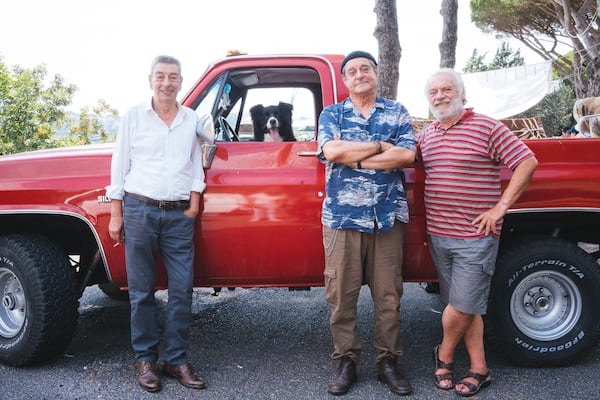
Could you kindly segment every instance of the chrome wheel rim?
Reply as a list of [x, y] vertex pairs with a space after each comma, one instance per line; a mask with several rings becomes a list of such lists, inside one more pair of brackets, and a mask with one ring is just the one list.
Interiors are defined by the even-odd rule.
[[571, 331], [581, 317], [582, 301], [581, 294], [576, 284], [570, 279], [564, 275], [553, 271], [545, 271], [532, 274], [518, 284], [511, 297], [510, 308], [512, 319], [518, 329], [532, 339], [542, 341], [551, 341], [563, 337]]
[[18, 278], [13, 272], [6, 268], [0, 267], [0, 336], [6, 338], [13, 338], [20, 332], [25, 323], [26, 315], [26, 305], [25, 294], [22, 285]]

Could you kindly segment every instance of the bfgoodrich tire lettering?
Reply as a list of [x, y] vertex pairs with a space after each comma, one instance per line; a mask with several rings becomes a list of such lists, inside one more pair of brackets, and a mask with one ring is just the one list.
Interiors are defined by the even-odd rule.
[[74, 272], [64, 252], [47, 238], [31, 235], [9, 235], [0, 237], [0, 310], [0, 362], [15, 366], [19, 366], [48, 359], [62, 352], [70, 341], [75, 330], [78, 313], [78, 297]]
[[499, 256], [496, 273], [493, 279], [486, 323], [486, 336], [490, 344], [508, 361], [514, 364], [528, 366], [554, 366], [567, 364], [586, 354], [597, 343], [600, 336], [600, 319], [596, 313], [600, 304], [600, 269], [595, 258], [591, 256], [574, 244], [565, 240], [552, 238], [544, 239], [521, 240], [519, 244], [503, 250]]

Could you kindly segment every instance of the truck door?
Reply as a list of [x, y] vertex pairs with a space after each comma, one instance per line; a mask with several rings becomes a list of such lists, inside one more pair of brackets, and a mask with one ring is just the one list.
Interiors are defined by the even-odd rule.
[[[196, 264], [195, 277], [197, 285], [218, 287], [263, 286], [318, 286], [323, 284], [323, 250], [320, 218], [324, 189], [324, 167], [315, 157], [317, 146], [315, 138], [317, 118], [323, 106], [319, 73], [309, 68], [287, 68], [266, 67], [228, 70], [214, 76], [194, 98], [188, 97], [185, 102], [200, 114], [210, 113], [214, 118], [217, 149], [211, 165], [205, 170], [207, 187], [203, 197], [203, 209], [196, 226]], [[273, 141], [266, 135], [264, 141], [255, 141], [253, 123], [249, 110], [260, 103], [264, 106], [277, 105], [281, 102], [293, 105], [292, 122], [295, 141]]]

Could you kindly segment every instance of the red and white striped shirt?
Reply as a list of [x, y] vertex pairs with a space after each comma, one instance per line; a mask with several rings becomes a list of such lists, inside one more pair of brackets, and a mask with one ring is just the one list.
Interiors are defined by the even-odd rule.
[[[469, 238], [483, 236], [471, 222], [481, 213], [495, 206], [501, 197], [500, 168], [501, 163], [513, 170], [522, 162], [535, 154], [511, 131], [503, 123], [484, 115], [474, 113], [469, 107], [457, 123], [445, 131], [437, 121], [428, 126], [418, 137], [426, 175], [425, 186], [425, 198], [427, 229], [429, 234], [462, 238]], [[497, 223], [497, 233], [501, 231], [502, 219]]]

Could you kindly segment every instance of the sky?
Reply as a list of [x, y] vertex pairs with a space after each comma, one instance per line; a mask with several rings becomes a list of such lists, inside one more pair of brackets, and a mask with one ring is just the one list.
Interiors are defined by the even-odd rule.
[[[228, 49], [237, 49], [253, 54], [298, 53], [332, 53], [345, 54], [358, 49], [369, 51], [377, 58], [377, 42], [373, 34], [376, 22], [374, 10], [375, 0], [226, 0], [214, 1], [168, 0], [15, 0], [3, 2], [0, 29], [0, 54], [8, 66], [18, 65], [28, 69], [44, 63], [50, 78], [59, 73], [68, 83], [77, 85], [78, 90], [69, 109], [76, 111], [85, 106], [93, 107], [101, 98], [122, 113], [135, 104], [146, 100], [152, 94], [147, 81], [151, 59], [160, 54], [172, 55], [182, 62], [183, 85], [180, 99], [200, 76], [211, 61], [224, 57]], [[439, 65], [439, 44], [441, 40], [442, 18], [439, 11], [442, 0], [407, 1], [397, 0], [400, 45], [402, 49], [398, 98], [413, 116], [427, 116], [427, 102], [423, 92], [424, 81]], [[479, 54], [487, 54], [485, 61], [490, 62], [502, 40], [481, 32], [470, 21], [469, 0], [459, 0], [458, 21], [457, 70], [462, 70], [475, 48]], [[517, 41], [509, 40], [512, 50], [520, 49], [527, 64], [542, 62], [540, 58]]]

